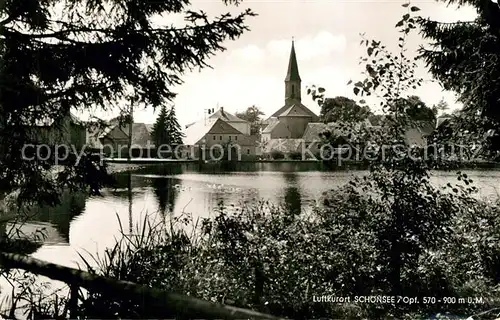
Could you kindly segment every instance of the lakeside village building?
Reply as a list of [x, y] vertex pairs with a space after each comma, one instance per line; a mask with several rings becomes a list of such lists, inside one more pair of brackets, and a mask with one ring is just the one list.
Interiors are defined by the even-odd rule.
[[[262, 122], [260, 137], [250, 134], [250, 123], [226, 111], [222, 107], [217, 110], [211, 109], [206, 112], [204, 118], [185, 127], [181, 157], [189, 157], [193, 155], [193, 150], [200, 151], [203, 146], [206, 153], [213, 145], [237, 145], [240, 149], [240, 156], [257, 156], [270, 153], [275, 150], [285, 153], [300, 152], [305, 147], [313, 153], [318, 151], [318, 145], [319, 137], [322, 132], [334, 130], [339, 127], [340, 123], [326, 123], [319, 122], [319, 117], [301, 102], [301, 95], [302, 89], [294, 43], [292, 42], [287, 71], [284, 83], [284, 104], [267, 119]], [[128, 125], [120, 125], [116, 119], [109, 120], [104, 127], [84, 129], [84, 124], [70, 114], [65, 119], [66, 131], [58, 141], [66, 141], [80, 145], [84, 144], [96, 150], [102, 149], [106, 146], [111, 146], [115, 152], [126, 147], [129, 141], [129, 130]], [[144, 158], [146, 148], [154, 148], [151, 135], [153, 124], [135, 123], [132, 126], [132, 144], [138, 149], [142, 149]], [[405, 130], [409, 144], [425, 145], [427, 136], [441, 123], [438, 118], [438, 124], [428, 123]], [[52, 129], [52, 124], [37, 124], [38, 131], [42, 130], [44, 134], [39, 136], [49, 136], [52, 140], [55, 135]], [[379, 127], [382, 116], [376, 116], [356, 125], [360, 126]], [[116, 154], [108, 154], [107, 150], [102, 151], [109, 156], [120, 156]]]

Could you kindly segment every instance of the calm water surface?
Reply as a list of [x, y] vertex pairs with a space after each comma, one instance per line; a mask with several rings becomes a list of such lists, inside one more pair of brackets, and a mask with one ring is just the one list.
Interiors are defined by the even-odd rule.
[[[44, 226], [48, 235], [46, 242], [33, 256], [44, 260], [69, 266], [76, 266], [76, 262], [80, 260], [77, 252], [97, 253], [114, 244], [116, 238], [120, 236], [120, 227], [128, 231], [129, 225], [139, 223], [147, 213], [161, 217], [161, 212], [171, 212], [175, 215], [190, 213], [195, 217], [209, 217], [221, 203], [226, 206], [237, 205], [243, 201], [251, 202], [264, 200], [306, 210], [311, 207], [323, 192], [344, 184], [354, 176], [364, 175], [367, 171], [338, 171], [332, 172], [310, 171], [298, 171], [297, 166], [284, 164], [277, 168], [272, 166], [255, 170], [245, 170], [230, 172], [198, 172], [185, 168], [173, 170], [154, 168], [143, 169], [131, 174], [119, 174], [118, 179], [118, 188], [104, 191], [103, 196], [86, 198], [75, 195], [66, 195], [61, 206], [55, 209], [38, 213], [35, 220], [26, 227]], [[496, 198], [500, 193], [500, 171], [466, 171], [479, 189], [482, 197]], [[444, 185], [449, 182], [456, 182], [455, 172], [435, 172], [431, 180], [437, 185]], [[132, 192], [127, 188], [130, 184]]]

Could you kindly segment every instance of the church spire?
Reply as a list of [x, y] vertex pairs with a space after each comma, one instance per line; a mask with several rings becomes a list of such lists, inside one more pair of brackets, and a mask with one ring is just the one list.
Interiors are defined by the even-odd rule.
[[285, 80], [286, 81], [301, 81], [299, 74], [298, 67], [295, 50], [294, 45], [294, 41], [292, 38], [292, 45], [289, 59], [289, 63], [287, 73]]
[[289, 106], [301, 101], [301, 79], [299, 75], [297, 60], [295, 50], [294, 44], [294, 40], [292, 38], [292, 43], [287, 74], [285, 80], [285, 105]]

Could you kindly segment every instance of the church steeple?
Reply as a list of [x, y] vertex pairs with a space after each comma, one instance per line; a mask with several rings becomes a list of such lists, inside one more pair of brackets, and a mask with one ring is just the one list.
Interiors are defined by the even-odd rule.
[[301, 79], [299, 73], [294, 44], [294, 40], [292, 40], [292, 44], [291, 49], [289, 61], [287, 73], [285, 80], [285, 105], [293, 105], [296, 101], [300, 103], [301, 99]]

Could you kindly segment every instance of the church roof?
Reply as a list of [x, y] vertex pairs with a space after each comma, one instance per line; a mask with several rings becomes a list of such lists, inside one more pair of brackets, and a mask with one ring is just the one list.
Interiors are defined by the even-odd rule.
[[312, 115], [306, 110], [299, 105], [292, 105], [282, 113], [278, 116], [281, 117], [289, 116], [292, 117], [312, 117]]
[[208, 117], [211, 119], [221, 119], [227, 122], [248, 122], [244, 120], [239, 118], [234, 115], [223, 110], [223, 108], [220, 108], [220, 109]]
[[313, 121], [317, 121], [318, 120], [318, 116], [312, 111], [301, 103], [297, 103], [299, 104], [291, 105], [293, 106], [286, 105], [281, 108], [271, 115], [271, 118], [276, 118], [280, 116], [287, 111], [291, 107], [296, 106], [300, 108], [302, 113], [308, 114], [311, 116]]
[[295, 50], [294, 46], [294, 42], [292, 40], [292, 45], [290, 55], [288, 68], [287, 73], [285, 80], [286, 81], [301, 81], [301, 79], [299, 75], [298, 67]]
[[276, 118], [272, 118], [267, 120], [268, 124], [266, 128], [261, 132], [263, 133], [271, 133], [274, 128], [279, 124], [279, 120]]

